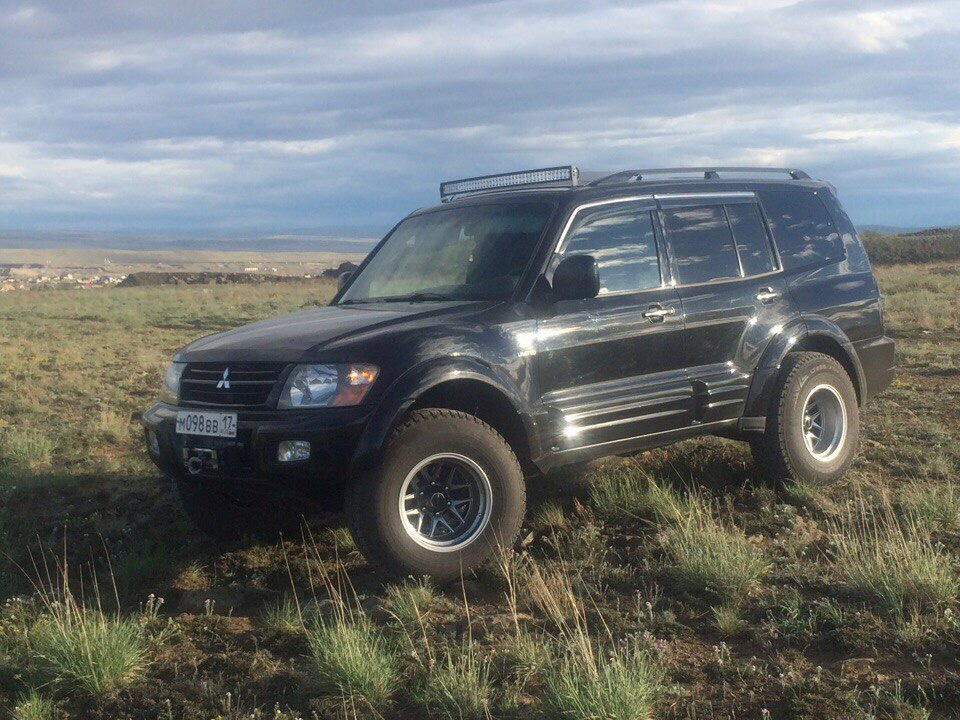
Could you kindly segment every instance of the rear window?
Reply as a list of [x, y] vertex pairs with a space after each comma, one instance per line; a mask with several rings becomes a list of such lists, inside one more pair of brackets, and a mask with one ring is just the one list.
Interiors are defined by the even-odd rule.
[[765, 191], [759, 193], [760, 200], [771, 226], [784, 268], [789, 269], [834, 260], [843, 256], [843, 245], [838, 233], [825, 207], [816, 194], [809, 192], [787, 191]]
[[734, 241], [721, 205], [670, 209], [664, 211], [665, 228], [675, 255], [680, 283], [686, 285], [701, 283], [715, 280], [740, 277], [740, 267]]
[[747, 277], [771, 272], [776, 269], [773, 253], [768, 236], [756, 204], [729, 204], [726, 209], [744, 273]]

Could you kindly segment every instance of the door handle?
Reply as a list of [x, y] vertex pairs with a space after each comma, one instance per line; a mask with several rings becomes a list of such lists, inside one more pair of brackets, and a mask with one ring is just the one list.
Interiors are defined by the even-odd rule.
[[676, 314], [676, 308], [674, 307], [664, 308], [658, 304], [652, 306], [642, 313], [643, 317], [655, 322], [663, 321], [666, 316], [670, 316]]
[[756, 299], [763, 303], [768, 303], [778, 299], [781, 295], [772, 288], [770, 287], [765, 287], [756, 295]]

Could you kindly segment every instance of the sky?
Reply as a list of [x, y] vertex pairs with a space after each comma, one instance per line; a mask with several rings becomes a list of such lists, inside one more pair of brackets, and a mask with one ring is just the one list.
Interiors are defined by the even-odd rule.
[[345, 2], [215, 0], [0, 2], [0, 228], [153, 231], [385, 229], [414, 208], [436, 203], [441, 179], [571, 163], [585, 170], [716, 164], [795, 166], [833, 182], [855, 223], [903, 226], [960, 225], [960, 1], [806, 0], [612, 2], [521, 0], [502, 2], [384, 0]]

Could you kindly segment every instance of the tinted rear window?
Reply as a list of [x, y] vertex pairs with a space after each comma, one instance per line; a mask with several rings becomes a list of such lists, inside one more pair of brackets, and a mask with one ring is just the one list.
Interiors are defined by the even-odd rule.
[[722, 205], [670, 209], [664, 210], [665, 228], [675, 255], [680, 284], [687, 285], [727, 278], [740, 278], [740, 269], [736, 249]]
[[726, 209], [745, 276], [752, 276], [771, 272], [776, 269], [771, 245], [757, 206], [753, 204], [729, 204]]
[[766, 191], [758, 193], [760, 200], [771, 226], [784, 268], [789, 269], [840, 258], [843, 253], [842, 241], [826, 209], [816, 194], [810, 192], [788, 191]]

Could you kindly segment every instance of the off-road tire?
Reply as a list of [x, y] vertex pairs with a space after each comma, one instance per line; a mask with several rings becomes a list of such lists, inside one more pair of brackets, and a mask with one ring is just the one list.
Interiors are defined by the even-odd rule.
[[245, 501], [231, 496], [212, 486], [204, 485], [201, 479], [177, 479], [176, 484], [184, 511], [195, 526], [208, 536], [220, 542], [232, 542], [248, 536], [274, 540], [282, 533], [286, 537], [298, 536], [303, 517], [293, 510], [261, 501]]
[[[394, 431], [376, 468], [358, 478], [347, 488], [345, 504], [348, 525], [358, 547], [367, 559], [390, 577], [429, 576], [441, 584], [458, 579], [483, 565], [499, 547], [512, 547], [524, 516], [526, 501], [523, 475], [515, 454], [507, 442], [491, 427], [476, 417], [463, 412], [446, 409], [422, 409], [414, 412]], [[490, 482], [490, 516], [485, 529], [461, 549], [442, 552], [421, 546], [406, 532], [398, 508], [400, 492], [405, 480], [418, 463], [438, 453], [455, 453], [470, 459], [482, 468]]]
[[[795, 482], [815, 486], [822, 486], [838, 480], [847, 472], [856, 455], [859, 439], [859, 418], [857, 396], [850, 376], [838, 361], [827, 355], [815, 352], [796, 352], [788, 354], [783, 362], [774, 387], [764, 433], [750, 441], [758, 472], [766, 480], [776, 482]], [[804, 440], [804, 407], [810, 392], [822, 384], [831, 387], [842, 399], [846, 420], [845, 435], [834, 456], [825, 461], [819, 460], [808, 450]]]

